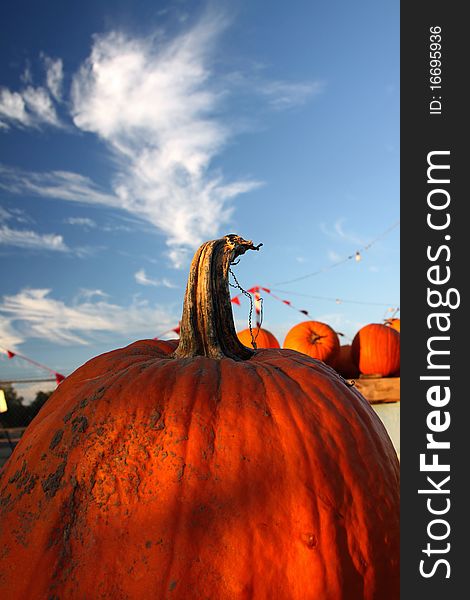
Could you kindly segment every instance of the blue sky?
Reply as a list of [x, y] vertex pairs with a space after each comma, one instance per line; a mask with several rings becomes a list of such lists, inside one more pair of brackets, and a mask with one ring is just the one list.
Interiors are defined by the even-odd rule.
[[[233, 231], [264, 245], [260, 253], [245, 256], [235, 272], [242, 285], [272, 287], [276, 294], [344, 333], [346, 343], [363, 324], [382, 321], [390, 307], [399, 307], [399, 3], [343, 0], [282, 2], [101, 1], [72, 3], [22, 1], [3, 9], [0, 75], [0, 347], [16, 350], [66, 375], [94, 355], [167, 330], [178, 323], [190, 257], [199, 243]], [[282, 341], [289, 328], [306, 317], [266, 295], [264, 302], [264, 325]], [[0, 355], [0, 379], [40, 376], [40, 371]], [[238, 327], [247, 326], [248, 304], [233, 308]], [[360, 249], [362, 259], [330, 267]], [[318, 271], [322, 273], [290, 283], [280, 283]]]

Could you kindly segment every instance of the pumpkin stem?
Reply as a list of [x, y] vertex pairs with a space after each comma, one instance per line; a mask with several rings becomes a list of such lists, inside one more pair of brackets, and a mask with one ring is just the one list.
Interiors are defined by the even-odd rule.
[[261, 243], [257, 246], [235, 234], [230, 234], [220, 239], [204, 243], [197, 251], [191, 264], [185, 296], [181, 324], [179, 345], [173, 355], [178, 358], [202, 356], [218, 359], [228, 357], [237, 360], [248, 360], [255, 352], [244, 346], [238, 339], [234, 326], [228, 279], [229, 269], [236, 259], [248, 250], [259, 250]]

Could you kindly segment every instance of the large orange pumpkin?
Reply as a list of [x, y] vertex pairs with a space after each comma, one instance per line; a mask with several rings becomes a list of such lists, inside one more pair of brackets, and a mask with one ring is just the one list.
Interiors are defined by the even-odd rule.
[[352, 379], [359, 376], [359, 370], [352, 357], [351, 345], [341, 345], [334, 361], [333, 367], [340, 375], [348, 379]]
[[362, 374], [371, 375], [379, 375], [383, 377], [387, 377], [399, 371], [400, 365], [400, 334], [394, 329], [388, 326], [381, 324], [369, 324], [360, 329], [355, 336], [352, 343], [352, 351], [353, 359]]
[[298, 324], [291, 328], [287, 334], [283, 346], [286, 349], [291, 349], [296, 350], [314, 358], [324, 361], [328, 364], [333, 365], [340, 346], [339, 338], [335, 331], [327, 324], [317, 321], [306, 321]]
[[256, 347], [261, 349], [264, 348], [280, 348], [280, 344], [274, 335], [269, 331], [265, 329], [261, 328], [252, 328], [252, 332], [248, 329], [243, 330], [237, 334], [238, 338], [242, 344], [252, 349], [252, 333], [255, 339]]
[[10, 600], [42, 600], [46, 598], [155, 600], [164, 598], [296, 600], [396, 600], [399, 594], [399, 473], [397, 457], [383, 425], [364, 398], [325, 364], [290, 350], [251, 350], [238, 342], [233, 323], [227, 277], [229, 265], [253, 244], [233, 235], [203, 245], [193, 259], [185, 300], [180, 342], [174, 354], [167, 354], [172, 346], [147, 339], [94, 358], [74, 372], [57, 389], [28, 428], [2, 473], [0, 485], [0, 597]]

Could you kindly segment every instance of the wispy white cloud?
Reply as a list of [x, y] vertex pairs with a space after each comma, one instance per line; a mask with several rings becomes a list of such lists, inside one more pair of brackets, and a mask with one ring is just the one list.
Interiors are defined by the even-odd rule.
[[12, 217], [11, 213], [5, 208], [1, 206], [0, 207], [0, 222], [6, 221]]
[[57, 234], [42, 234], [29, 230], [19, 230], [11, 228], [3, 224], [0, 228], [0, 244], [8, 246], [14, 246], [28, 249], [66, 252], [70, 250], [65, 243], [62, 236]]
[[[143, 224], [142, 220], [136, 219], [123, 219], [117, 220], [116, 218], [108, 219], [107, 222], [98, 224], [98, 222], [88, 217], [69, 217], [62, 221], [66, 224], [87, 229], [95, 229], [99, 227], [100, 231], [109, 232], [135, 232], [136, 230], [143, 231]], [[154, 231], [154, 228], [148, 227], [149, 231]]]
[[262, 107], [264, 112], [267, 108], [277, 111], [288, 110], [305, 104], [325, 91], [327, 86], [325, 81], [317, 80], [292, 81], [276, 79], [270, 79], [267, 73], [269, 69], [265, 64], [255, 64], [245, 72], [238, 71], [226, 73], [223, 78], [227, 88], [235, 90], [239, 94], [261, 97], [264, 101]]
[[5, 317], [0, 314], [0, 344], [3, 349], [16, 350], [19, 345], [25, 340], [14, 328], [9, 318]]
[[346, 218], [338, 218], [332, 226], [321, 222], [320, 227], [322, 232], [329, 237], [338, 241], [344, 241], [358, 246], [362, 246], [366, 243], [359, 235], [354, 232], [348, 231], [345, 228]]
[[92, 219], [87, 217], [70, 217], [66, 219], [65, 218], [64, 223], [71, 225], [87, 228], [96, 228], [97, 226], [96, 222]]
[[22, 96], [28, 113], [29, 121], [28, 123], [22, 123], [25, 125], [29, 124], [34, 126], [47, 125], [59, 127], [62, 125], [61, 124], [50, 96], [45, 87], [37, 87], [27, 86], [22, 92]]
[[12, 125], [37, 128], [46, 125], [60, 127], [61, 123], [58, 117], [54, 106], [48, 91], [43, 87], [36, 87], [28, 86], [20, 92], [13, 92], [6, 88], [0, 89], [0, 115], [4, 128]]
[[61, 93], [63, 74], [62, 59], [53, 59], [43, 54], [41, 55], [46, 71], [46, 86], [33, 87], [33, 80], [29, 63], [27, 64], [21, 77], [24, 87], [19, 91], [12, 91], [5, 87], [0, 88], [0, 127], [7, 130], [11, 126], [39, 128], [44, 126], [63, 127], [57, 114], [53, 99], [57, 101], [61, 100]]
[[65, 171], [39, 172], [30, 172], [5, 166], [0, 164], [0, 188], [6, 189], [11, 193], [23, 194], [25, 193], [45, 197], [78, 202], [85, 204], [98, 204], [113, 207], [117, 205], [117, 197], [102, 190], [89, 178], [76, 173]]
[[135, 280], [138, 284], [146, 286], [158, 286], [158, 282], [148, 277], [144, 269], [141, 269], [134, 274]]
[[[35, 194], [40, 196], [100, 205], [121, 209], [150, 224], [165, 235], [168, 256], [175, 266], [182, 266], [194, 248], [206, 239], [220, 235], [222, 227], [231, 223], [234, 207], [233, 200], [258, 188], [263, 183], [250, 176], [228, 181], [220, 168], [216, 169], [213, 164], [238, 132], [224, 111], [228, 110], [227, 95], [242, 92], [264, 98], [264, 105], [279, 110], [303, 104], [324, 88], [320, 82], [271, 81], [255, 76], [255, 86], [250, 78], [222, 76], [215, 71], [218, 38], [227, 26], [227, 20], [219, 15], [209, 14], [172, 38], [160, 31], [146, 38], [137, 38], [114, 31], [94, 37], [90, 55], [73, 77], [68, 104], [74, 124], [78, 129], [97, 135], [107, 146], [116, 170], [109, 187], [112, 192], [102, 190], [85, 176], [70, 172], [28, 173], [11, 169], [0, 169], [0, 185], [12, 192]], [[53, 101], [62, 100], [63, 68], [61, 60], [43, 57], [46, 68], [46, 88], [33, 88], [31, 83], [20, 93], [3, 90], [0, 115], [6, 126], [14, 122], [27, 126], [37, 123], [57, 125]]]
[[110, 296], [103, 291], [98, 289], [93, 289], [81, 288], [78, 293], [75, 301], [78, 302], [84, 299], [89, 300], [93, 298], [106, 298]]
[[172, 327], [178, 319], [160, 305], [152, 305], [145, 301], [136, 299], [128, 306], [121, 306], [107, 301], [99, 294], [93, 294], [82, 301], [76, 301], [70, 305], [51, 296], [51, 289], [25, 289], [16, 294], [4, 296], [0, 304], [0, 322], [2, 334], [8, 335], [12, 345], [20, 343], [28, 338], [39, 338], [60, 344], [88, 344], [99, 333], [116, 334], [116, 323], [119, 323], [119, 335], [135, 335], [152, 337], [160, 331]]
[[313, 97], [323, 92], [325, 88], [325, 83], [320, 81], [306, 82], [267, 81], [259, 85], [259, 90], [268, 100], [271, 107], [277, 110], [284, 110], [303, 105]]
[[39, 251], [52, 251], [65, 253], [69, 253], [82, 258], [88, 257], [94, 254], [103, 248], [98, 246], [91, 247], [83, 246], [71, 248], [66, 244], [62, 235], [55, 233], [49, 233], [45, 234], [29, 229], [17, 229], [6, 224], [7, 221], [29, 225], [30, 229], [34, 222], [32, 218], [25, 214], [23, 210], [16, 208], [7, 208], [0, 207], [0, 245], [8, 246]]
[[26, 65], [23, 72], [20, 77], [20, 80], [26, 85], [31, 84], [33, 83], [33, 79], [31, 69], [31, 65], [29, 59], [27, 59], [26, 64]]
[[23, 125], [27, 126], [31, 124], [31, 120], [30, 116], [26, 111], [26, 106], [22, 95], [17, 92], [12, 92], [6, 88], [2, 88], [0, 91], [0, 117], [8, 122], [18, 122]]
[[172, 289], [178, 287], [166, 278], [160, 279], [162, 280], [150, 278], [146, 273], [143, 268], [134, 273], [135, 281], [139, 284], [145, 286], [164, 287]]
[[7, 208], [0, 206], [0, 222], [4, 222], [10, 220], [19, 223], [34, 223], [33, 219], [23, 210], [19, 208]]
[[161, 38], [150, 40], [132, 39], [116, 32], [96, 37], [91, 54], [74, 79], [72, 89], [74, 124], [81, 129], [95, 133], [107, 142], [121, 168], [114, 180], [120, 206], [150, 222], [165, 234], [172, 262], [179, 263], [186, 247], [192, 248], [209, 237], [217, 235], [219, 228], [230, 220], [232, 212], [231, 199], [258, 187], [259, 182], [252, 180], [225, 182], [222, 175], [210, 169], [211, 162], [223, 149], [233, 134], [219, 114], [222, 97], [215, 85], [210, 67], [216, 39], [224, 25], [219, 19], [205, 19], [191, 29], [168, 41]]
[[62, 97], [63, 73], [63, 63], [61, 59], [54, 59], [46, 55], [42, 55], [43, 60], [46, 70], [46, 81], [47, 87], [56, 101], [60, 101]]

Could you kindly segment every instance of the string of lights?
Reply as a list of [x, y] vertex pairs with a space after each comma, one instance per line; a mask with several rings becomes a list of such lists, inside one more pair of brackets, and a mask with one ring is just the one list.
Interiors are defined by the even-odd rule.
[[352, 254], [334, 263], [330, 264], [310, 273], [295, 278], [274, 283], [274, 285], [284, 285], [289, 284], [309, 278], [320, 274], [326, 272], [343, 264], [350, 260], [354, 260], [358, 262], [362, 259], [361, 251], [367, 251], [378, 241], [390, 233], [394, 229], [400, 225], [400, 221], [397, 221], [366, 245], [361, 247]]

